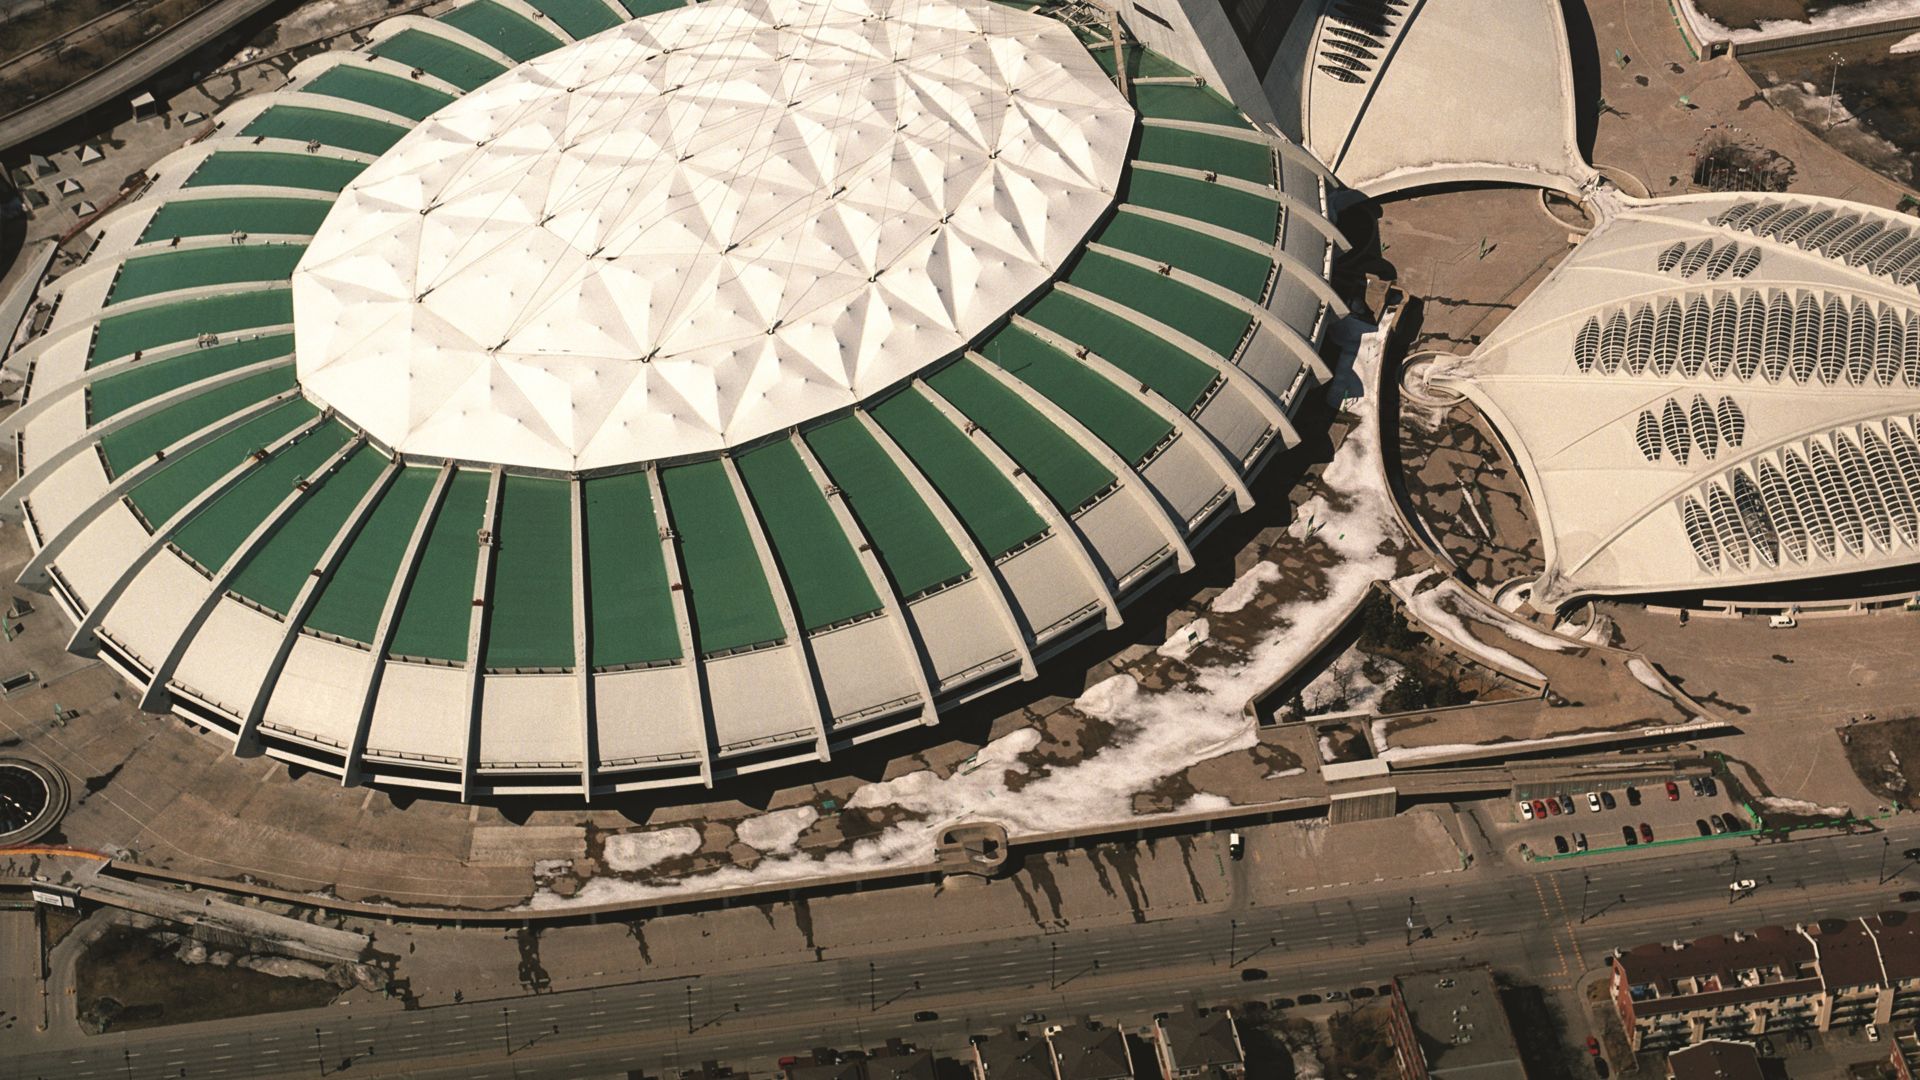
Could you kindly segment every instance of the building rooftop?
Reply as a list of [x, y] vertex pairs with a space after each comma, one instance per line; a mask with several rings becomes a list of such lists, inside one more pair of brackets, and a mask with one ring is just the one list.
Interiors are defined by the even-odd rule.
[[1762, 1080], [1763, 1075], [1758, 1052], [1750, 1043], [1714, 1039], [1709, 1039], [1687, 1048], [1672, 1052], [1667, 1057], [1667, 1071], [1671, 1080]]
[[983, 1043], [975, 1044], [974, 1050], [976, 1065], [982, 1075], [980, 1080], [1055, 1080], [1050, 1049], [1046, 1040], [1038, 1037], [1019, 1039], [1009, 1029], [995, 1034]]
[[1513, 1031], [1490, 970], [1484, 966], [1417, 973], [1395, 978], [1395, 991], [1411, 1020], [1432, 1077], [1471, 1077], [1477, 1080], [1527, 1080]]
[[1059, 1080], [1130, 1080], [1134, 1075], [1133, 1063], [1124, 1033], [1117, 1029], [1108, 1027], [1094, 1028], [1073, 1024], [1047, 1037], [1051, 1047]]
[[1222, 1011], [1213, 1011], [1203, 1015], [1196, 1012], [1184, 1011], [1155, 1021], [1157, 1036], [1174, 1068], [1182, 1070], [1244, 1064], [1245, 1057], [1232, 1014]]
[[[1622, 977], [1636, 992], [1636, 1008], [1642, 1007], [1638, 988], [1647, 987], [1660, 999], [1719, 993], [1764, 997], [1779, 992], [1778, 984], [1808, 979], [1818, 989], [1813, 944], [1798, 932], [1785, 927], [1769, 926], [1727, 936], [1708, 936], [1683, 944], [1651, 943], [1637, 946], [1618, 956], [1615, 962]], [[1743, 999], [1730, 996], [1725, 1003]]]

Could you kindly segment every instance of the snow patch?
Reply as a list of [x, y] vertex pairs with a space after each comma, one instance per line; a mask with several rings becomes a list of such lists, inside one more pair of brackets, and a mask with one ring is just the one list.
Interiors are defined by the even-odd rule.
[[1889, 53], [1895, 55], [1902, 55], [1916, 52], [1920, 52], [1920, 32], [1903, 38], [1889, 47]]
[[1656, 694], [1672, 700], [1671, 690], [1649, 662], [1639, 657], [1629, 657], [1627, 663], [1628, 670], [1634, 678]]
[[812, 806], [801, 806], [756, 816], [739, 822], [736, 827], [736, 834], [740, 842], [765, 855], [786, 853], [795, 850], [800, 836], [820, 819], [818, 810]]
[[1176, 630], [1156, 651], [1161, 656], [1184, 662], [1209, 637], [1210, 625], [1206, 619], [1202, 618], [1192, 621]]
[[1278, 580], [1281, 576], [1279, 567], [1271, 561], [1261, 561], [1236, 578], [1234, 582], [1211, 601], [1209, 609], [1218, 614], [1232, 614], [1242, 610], [1257, 597], [1262, 587]]
[[[1385, 692], [1404, 671], [1404, 667], [1390, 658], [1371, 656], [1356, 647], [1350, 647], [1333, 661], [1300, 691], [1301, 704], [1307, 709], [1308, 719], [1318, 719], [1317, 713], [1375, 713]], [[1364, 670], [1370, 663], [1379, 676], [1378, 682], [1369, 677]]]
[[1544, 673], [1507, 651], [1481, 641], [1469, 633], [1458, 611], [1462, 607], [1475, 612], [1475, 621], [1483, 621], [1470, 603], [1457, 603], [1451, 608], [1442, 602], [1461, 587], [1450, 577], [1434, 588], [1416, 593], [1418, 587], [1439, 571], [1429, 569], [1391, 580], [1388, 586], [1420, 621], [1455, 647], [1478, 658], [1493, 668], [1519, 674], [1538, 683], [1547, 681]]
[[676, 827], [657, 830], [611, 834], [605, 839], [604, 860], [609, 868], [617, 872], [628, 873], [644, 870], [672, 858], [694, 854], [702, 845], [702, 833], [693, 827]]
[[1851, 815], [1849, 808], [1842, 806], [1821, 806], [1805, 800], [1772, 796], [1758, 796], [1753, 801], [1763, 808], [1771, 811], [1809, 817], [1845, 818]]
[[1805, 20], [1783, 19], [1758, 21], [1757, 28], [1733, 30], [1701, 12], [1693, 0], [1683, 0], [1697, 25], [1711, 28], [1735, 42], [1751, 42], [1785, 34], [1856, 26], [1905, 16], [1920, 15], [1920, 0], [1862, 0], [1817, 13]]

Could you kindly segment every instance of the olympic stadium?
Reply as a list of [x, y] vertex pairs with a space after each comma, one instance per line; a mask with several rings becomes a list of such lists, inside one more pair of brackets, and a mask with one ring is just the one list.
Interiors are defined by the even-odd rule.
[[375, 782], [477, 796], [605, 793], [696, 784], [802, 762], [937, 720], [941, 709], [1027, 677], [1053, 652], [1120, 621], [1127, 602], [1192, 562], [1195, 543], [1251, 501], [1247, 479], [1297, 438], [1291, 419], [1328, 373], [1320, 348], [1346, 307], [1327, 280], [1344, 240], [1328, 220], [1332, 175], [1310, 154], [1093, 8], [1028, 9], [976, 0], [726, 0], [686, 7], [639, 0], [473, 0], [437, 17], [382, 22], [363, 47], [301, 62], [283, 90], [244, 99], [147, 172], [138, 194], [104, 216], [83, 261], [56, 280], [50, 326], [9, 361], [27, 380], [23, 406], [7, 420], [21, 471], [7, 497], [34, 549], [22, 580], [48, 589], [75, 624], [71, 648], [97, 653], [141, 689], [141, 702], [347, 783]]

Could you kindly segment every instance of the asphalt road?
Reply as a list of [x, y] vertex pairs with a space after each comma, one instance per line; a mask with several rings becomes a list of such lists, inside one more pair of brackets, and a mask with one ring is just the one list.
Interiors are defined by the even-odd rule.
[[[1568, 989], [1612, 947], [1890, 908], [1903, 887], [1920, 888], [1920, 871], [1898, 855], [1920, 837], [1920, 818], [1886, 835], [1831, 836], [1760, 847], [1743, 840], [1692, 844], [1610, 861], [1573, 860], [1540, 870], [1476, 869], [1429, 888], [1299, 897], [1287, 905], [1050, 934], [1027, 933], [984, 944], [940, 942], [876, 955], [770, 959], [767, 968], [412, 1011], [314, 1010], [97, 1037], [60, 1050], [17, 1045], [0, 1060], [0, 1078], [222, 1078], [330, 1075], [471, 1078], [617, 1075], [626, 1067], [660, 1071], [712, 1059], [761, 1071], [780, 1056], [823, 1044], [870, 1045], [898, 1035], [935, 1048], [961, 1048], [969, 1032], [989, 1032], [1029, 1011], [1135, 1021], [1192, 1000], [1213, 1002], [1382, 983], [1394, 973], [1459, 961], [1487, 961], [1553, 988]], [[1732, 900], [1727, 885], [1737, 877], [1761, 882], [1754, 894]], [[1242, 981], [1248, 967], [1267, 972], [1264, 981]], [[938, 1012], [936, 1022], [914, 1022], [917, 1011]]]

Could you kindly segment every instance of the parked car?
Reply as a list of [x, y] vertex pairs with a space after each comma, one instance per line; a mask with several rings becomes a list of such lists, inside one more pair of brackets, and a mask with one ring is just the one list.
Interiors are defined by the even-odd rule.
[[1727, 811], [1722, 816], [1730, 832], [1744, 831], [1750, 827], [1748, 822], [1736, 811]]
[[1563, 812], [1559, 802], [1556, 798], [1550, 797], [1544, 801], [1549, 816], [1558, 816]]
[[1038, 1012], [1030, 1012], [1023, 1015], [1020, 1023], [1031, 1024], [1043, 1023], [1045, 1019], [1045, 1014]]
[[1865, 1026], [1865, 1032], [1867, 1040], [1872, 1043], [1877, 1043], [1880, 1039], [1880, 1032], [1877, 1024], [1870, 1023]]
[[1636, 833], [1631, 825], [1623, 825], [1622, 830], [1623, 838], [1627, 846], [1634, 846], [1639, 842]]
[[1376, 992], [1374, 988], [1370, 986], [1360, 986], [1349, 989], [1348, 993], [1350, 997], [1357, 1000], [1362, 999], [1368, 999], [1376, 996]]
[[1717, 794], [1717, 785], [1715, 781], [1711, 776], [1701, 778], [1701, 784], [1704, 794], [1709, 797], [1715, 797]]
[[1648, 823], [1642, 822], [1639, 826], [1640, 840], [1645, 843], [1652, 843], [1654, 839], [1653, 831]]
[[1629, 805], [1633, 806], [1637, 806], [1641, 804], [1642, 797], [1637, 787], [1629, 785], [1625, 789]]
[[1607, 791], [1601, 791], [1600, 796], [1604, 809], [1610, 811], [1616, 808], [1617, 803], [1613, 795]]
[[1679, 791], [1676, 782], [1672, 781], [1668, 781], [1665, 785], [1666, 794], [1669, 801], [1677, 801], [1679, 798]]
[[1689, 785], [1692, 793], [1696, 796], [1700, 796], [1704, 794], [1702, 784], [1701, 777], [1689, 777]]
[[1287, 1009], [1295, 1007], [1295, 1003], [1294, 999], [1286, 997], [1280, 997], [1269, 1000], [1269, 1007], [1274, 1010], [1278, 1010]]
[[1531, 805], [1535, 819], [1541, 819], [1548, 816], [1547, 808], [1545, 803], [1538, 799], [1532, 801]]
[[1588, 850], [1588, 840], [1585, 832], [1576, 832], [1574, 835], [1574, 844], [1575, 850], [1583, 852]]
[[1898, 900], [1903, 903], [1920, 903], [1920, 891], [1910, 890], [1899, 893]]
[[1320, 1003], [1324, 1000], [1320, 995], [1312, 993], [1303, 993], [1298, 996], [1297, 1001], [1299, 1006], [1308, 1006]]
[[1535, 815], [1532, 806], [1528, 801], [1523, 800], [1518, 803], [1521, 819], [1529, 821], [1534, 819]]
[[1602, 804], [1598, 793], [1593, 792], [1589, 792], [1586, 796], [1587, 805], [1590, 812], [1600, 812], [1602, 809]]
[[1700, 836], [1708, 836], [1713, 834], [1714, 830], [1705, 819], [1696, 819], [1696, 827]]
[[1569, 843], [1566, 837], [1562, 835], [1555, 835], [1554, 840], [1555, 848], [1557, 853], [1562, 854], [1569, 853], [1570, 849]]
[[1727, 825], [1723, 816], [1719, 814], [1714, 814], [1711, 818], [1714, 834], [1723, 834], [1729, 831]]
[[1563, 794], [1558, 797], [1559, 804], [1563, 812], [1567, 814], [1572, 814], [1576, 812], [1575, 804], [1571, 796]]
[[1245, 851], [1245, 843], [1243, 834], [1237, 831], [1231, 831], [1229, 837], [1228, 851], [1231, 860], [1238, 861], [1243, 858]]
[[1326, 1000], [1330, 1002], [1340, 1002], [1348, 1000], [1346, 992], [1339, 990], [1332, 990], [1327, 992], [1326, 996]]
[[1240, 972], [1240, 977], [1243, 982], [1251, 982], [1264, 980], [1268, 977], [1268, 973], [1264, 969], [1256, 968], [1243, 968]]

